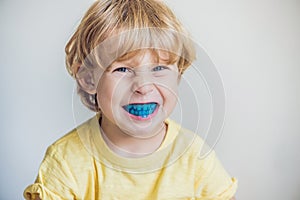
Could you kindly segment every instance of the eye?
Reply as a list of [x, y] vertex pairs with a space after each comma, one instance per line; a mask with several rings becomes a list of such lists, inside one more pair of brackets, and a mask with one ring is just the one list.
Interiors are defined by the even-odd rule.
[[126, 67], [121, 67], [114, 69], [113, 72], [123, 72], [121, 73], [131, 72], [132, 70]]
[[169, 68], [165, 66], [157, 66], [153, 68], [152, 71], [159, 71], [164, 70]]

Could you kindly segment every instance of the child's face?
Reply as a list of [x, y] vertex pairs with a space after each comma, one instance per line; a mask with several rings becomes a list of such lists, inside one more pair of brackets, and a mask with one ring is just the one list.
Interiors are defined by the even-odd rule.
[[[175, 64], [169, 65], [150, 50], [145, 50], [127, 59], [120, 61], [115, 61], [102, 75], [99, 81], [97, 89], [97, 100], [104, 117], [111, 123], [110, 126], [116, 126], [124, 132], [139, 137], [146, 137], [155, 134], [161, 127], [165, 120], [172, 112], [177, 102], [177, 98], [179, 78], [178, 68]], [[165, 54], [161, 52], [161, 57]]]

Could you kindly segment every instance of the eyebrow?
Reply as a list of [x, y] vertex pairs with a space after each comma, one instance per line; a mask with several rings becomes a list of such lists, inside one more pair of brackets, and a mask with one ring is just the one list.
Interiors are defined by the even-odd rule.
[[110, 66], [106, 67], [104, 71], [107, 72], [111, 71], [112, 65], [113, 64], [109, 65]]
[[[138, 66], [139, 61], [135, 59], [131, 59], [133, 58], [129, 59], [118, 61], [117, 60], [112, 63], [109, 67], [111, 68], [114, 63], [121, 63], [126, 65], [127, 66], [134, 67]], [[147, 64], [162, 64], [169, 65], [172, 63], [168, 62], [171, 60], [167, 59], [158, 58], [157, 61], [150, 62]]]

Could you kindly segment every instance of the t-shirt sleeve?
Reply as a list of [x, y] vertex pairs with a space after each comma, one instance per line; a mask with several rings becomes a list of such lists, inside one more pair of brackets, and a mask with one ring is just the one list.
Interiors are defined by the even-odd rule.
[[72, 173], [69, 168], [67, 163], [63, 157], [63, 156], [56, 152], [54, 148], [50, 146], [47, 151], [39, 170], [37, 178], [34, 184], [28, 186], [25, 190], [23, 194], [25, 199], [30, 200], [34, 200], [38, 197], [43, 200], [70, 199], [76, 199], [76, 195], [73, 189], [77, 187], [74, 180]]
[[211, 151], [207, 156], [199, 157], [198, 160], [198, 166], [196, 170], [196, 180], [195, 184], [196, 196], [198, 200], [229, 200], [235, 195], [237, 188], [237, 180], [234, 178], [229, 176], [218, 159], [214, 151]]

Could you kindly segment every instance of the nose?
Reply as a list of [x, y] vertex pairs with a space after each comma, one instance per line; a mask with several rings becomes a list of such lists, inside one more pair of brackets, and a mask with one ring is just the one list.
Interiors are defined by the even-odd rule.
[[148, 94], [154, 91], [154, 86], [150, 79], [149, 75], [145, 74], [140, 74], [135, 76], [132, 87], [132, 91], [137, 94], [144, 95]]

